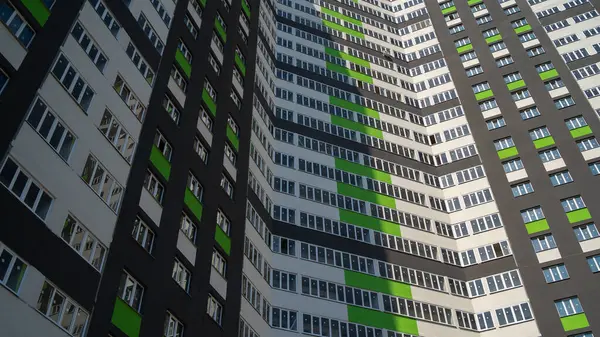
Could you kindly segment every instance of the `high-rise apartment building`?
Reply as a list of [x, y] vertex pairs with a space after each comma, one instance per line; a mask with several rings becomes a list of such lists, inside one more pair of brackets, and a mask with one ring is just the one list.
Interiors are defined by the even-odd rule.
[[151, 337], [291, 337], [303, 335], [331, 337], [587, 337], [600, 336], [600, 237], [595, 221], [600, 213], [593, 205], [600, 201], [600, 144], [595, 135], [600, 129], [600, 19], [597, 0], [409, 0], [1, 0], [0, 5], [0, 193], [3, 213], [0, 229], [0, 336]]

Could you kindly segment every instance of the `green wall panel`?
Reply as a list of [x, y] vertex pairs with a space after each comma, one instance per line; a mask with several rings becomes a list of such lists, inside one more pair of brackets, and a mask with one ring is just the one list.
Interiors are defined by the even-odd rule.
[[549, 79], [550, 78], [559, 76], [559, 75], [556, 69], [552, 69], [541, 73], [539, 73], [540, 78], [543, 80]]
[[373, 79], [369, 76], [361, 73], [344, 67], [339, 65], [328, 62], [326, 62], [326, 68], [329, 70], [333, 71], [349, 76], [358, 80], [371, 84], [373, 83]]
[[251, 18], [251, 13], [250, 9], [247, 4], [246, 1], [242, 0], [242, 8], [244, 12], [248, 18]]
[[370, 64], [369, 62], [362, 59], [343, 52], [327, 47], [325, 47], [325, 52], [326, 54], [340, 58], [357, 64], [358, 65], [368, 68], [370, 68]]
[[391, 184], [392, 182], [390, 174], [359, 164], [344, 160], [343, 159], [335, 158], [335, 168], [346, 171], [352, 173], [365, 176], [373, 179], [382, 181]]
[[366, 201], [394, 209], [396, 209], [396, 199], [379, 193], [347, 184], [338, 182], [337, 185], [337, 192], [343, 195]]
[[364, 39], [364, 34], [360, 32], [350, 29], [346, 27], [329, 21], [324, 20], [322, 21], [323, 25], [335, 30], [354, 36], [361, 39]]
[[503, 159], [518, 155], [518, 151], [516, 147], [512, 146], [514, 147], [507, 148], [499, 151], [497, 151], [497, 153], [500, 159]]
[[111, 320], [112, 324], [118, 328], [129, 337], [138, 337], [139, 335], [141, 323], [141, 315], [132, 308], [121, 299], [117, 297], [115, 304]]
[[330, 15], [337, 18], [359, 26], [363, 26], [361, 21], [342, 14], [324, 7], [320, 7], [322, 8], [320, 9], [322, 13]]
[[235, 62], [240, 70], [245, 77], [246, 74], [246, 67], [244, 63], [240, 57], [239, 57], [237, 53], [235, 55]]
[[329, 103], [355, 112], [361, 113], [370, 117], [374, 118], [379, 119], [380, 116], [378, 111], [363, 106], [361, 105], [350, 102], [330, 95], [329, 99]]
[[486, 99], [493, 96], [494, 95], [492, 90], [490, 89], [483, 91], [475, 94], [475, 96], [477, 100], [481, 100]]
[[533, 28], [528, 24], [523, 26], [522, 26], [514, 29], [515, 33], [518, 34], [531, 30]]
[[154, 144], [151, 151], [150, 160], [152, 163], [161, 174], [164, 178], [168, 180], [170, 176], [170, 171], [171, 165], [169, 161], [165, 157], [161, 151]]
[[486, 43], [490, 44], [496, 42], [500, 40], [502, 40], [502, 36], [499, 34], [486, 38], [485, 39]]
[[457, 10], [455, 6], [451, 6], [451, 7], [443, 9], [441, 12], [445, 15], [456, 11]]
[[226, 32], [225, 29], [217, 19], [215, 16], [214, 25], [214, 26], [217, 31], [217, 32], [221, 37], [224, 42], [226, 42], [227, 38]]
[[556, 144], [552, 136], [547, 136], [549, 137], [546, 137], [539, 139], [533, 141], [535, 148], [538, 149]]
[[229, 124], [227, 126], [226, 135], [229, 140], [236, 150], [237, 151], [239, 151], [239, 139]]
[[204, 100], [205, 104], [213, 116], [216, 116], [216, 112], [217, 106], [216, 104], [210, 96], [206, 88], [204, 88], [202, 94], [203, 102]]
[[530, 222], [525, 224], [527, 231], [528, 234], [532, 234], [540, 232], [549, 229], [549, 227], [548, 223], [546, 219], [541, 219], [536, 221]]
[[507, 84], [507, 88], [511, 91], [525, 86], [526, 85], [524, 81], [525, 80], [519, 80]]
[[591, 219], [591, 215], [588, 209], [589, 208], [584, 208], [566, 213], [568, 219], [570, 223], [575, 223], [586, 220]]
[[208, 0], [196, 0], [200, 3], [201, 3], [203, 8], [207, 7], [206, 6], [206, 1]]
[[481, 3], [482, 2], [484, 1], [481, 0], [471, 0], [467, 1], [467, 4], [470, 6]]
[[585, 314], [586, 313], [581, 313], [579, 314], [578, 314], [560, 318], [564, 331], [570, 331], [582, 328], [588, 327], [589, 323]]
[[472, 50], [473, 48], [472, 44], [468, 44], [457, 48], [457, 52], [460, 53], [461, 53]]
[[227, 254], [228, 255], [230, 255], [231, 245], [231, 240], [229, 237], [222, 229], [219, 225], [216, 225], [215, 235], [215, 239], [216, 241], [220, 246]]
[[189, 79], [191, 75], [191, 66], [181, 51], [182, 50], [177, 49], [176, 52], [176, 60]]
[[571, 130], [570, 129], [570, 133], [573, 138], [576, 138], [587, 135], [592, 133], [592, 131], [590, 127], [588, 126], [584, 126], [582, 127]]
[[402, 236], [401, 235], [400, 225], [395, 223], [364, 215], [347, 210], [339, 209], [339, 213], [340, 221], [368, 228], [389, 234], [398, 236]]
[[331, 124], [343, 127], [360, 132], [378, 138], [383, 139], [383, 131], [373, 128], [363, 124], [340, 117], [335, 115], [331, 115]]
[[412, 299], [411, 285], [381, 278], [374, 276], [348, 270], [344, 270], [345, 281], [345, 285], [383, 293], [408, 299]]
[[47, 21], [51, 13], [45, 5], [39, 0], [20, 0], [23, 4], [29, 11], [39, 24], [43, 27]]
[[364, 308], [347, 305], [348, 319], [351, 322], [374, 327], [396, 331], [415, 335], [419, 335], [417, 321], [414, 319]]
[[189, 189], [190, 188], [186, 188], [184, 198], [184, 202], [197, 219], [199, 221], [201, 221], [203, 209], [203, 207], [199, 200], [196, 197]]

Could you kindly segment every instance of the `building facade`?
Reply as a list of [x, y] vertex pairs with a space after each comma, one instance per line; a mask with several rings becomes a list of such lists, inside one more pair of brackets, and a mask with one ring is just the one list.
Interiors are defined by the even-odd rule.
[[5, 119], [0, 125], [0, 192], [6, 215], [0, 230], [1, 335], [16, 336], [160, 337], [219, 336], [436, 337], [449, 336], [592, 337], [600, 334], [600, 237], [596, 225], [600, 167], [599, 119], [600, 25], [597, 0], [453, 0], [449, 1], [311, 0], [5, 0], [0, 3], [0, 110]]

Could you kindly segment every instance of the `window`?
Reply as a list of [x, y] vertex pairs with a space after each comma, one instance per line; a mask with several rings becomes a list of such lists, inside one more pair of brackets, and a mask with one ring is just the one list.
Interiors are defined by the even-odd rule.
[[521, 159], [515, 159], [503, 163], [503, 166], [505, 173], [509, 173], [515, 171], [523, 169], [524, 167], [522, 162]]
[[165, 95], [163, 99], [163, 107], [167, 112], [176, 125], [177, 124], [178, 124], [180, 116], [180, 112], [178, 108], [175, 105], [169, 97], [169, 96]]
[[578, 226], [573, 228], [574, 233], [578, 241], [580, 242], [588, 240], [599, 237], [600, 235], [598, 232], [596, 225], [593, 222], [589, 224]]
[[501, 41], [501, 42], [494, 43], [490, 45], [489, 46], [489, 51], [493, 53], [501, 50], [506, 49], [506, 47], [505, 43]]
[[600, 173], [600, 162], [596, 162], [588, 164], [589, 168], [593, 175], [599, 175]]
[[227, 159], [235, 166], [236, 164], [236, 153], [231, 146], [227, 143], [225, 143], [224, 154]]
[[0, 244], [0, 283], [9, 289], [16, 293], [18, 293], [28, 265], [20, 258], [6, 247]]
[[96, 158], [90, 154], [88, 157], [82, 173], [81, 177], [92, 189], [98, 196], [106, 202], [113, 211], [117, 212], [120, 204], [121, 197], [124, 192], [123, 188], [116, 180]]
[[460, 328], [473, 330], [478, 331], [482, 331], [494, 328], [494, 323], [490, 311], [485, 312], [476, 314], [455, 310], [457, 319], [458, 321], [458, 325]]
[[188, 292], [188, 290], [191, 278], [191, 274], [187, 268], [177, 259], [175, 259], [172, 273], [172, 277], [179, 285], [184, 291]]
[[567, 170], [559, 172], [550, 175], [550, 179], [553, 186], [557, 186], [569, 183], [573, 181], [573, 180], [568, 170]]
[[26, 48], [28, 48], [35, 35], [35, 31], [12, 5], [8, 2], [3, 2], [0, 6], [0, 19], [2, 22], [16, 39]]
[[173, 152], [171, 145], [169, 143], [160, 132], [157, 131], [155, 135], [154, 142], [154, 144], [163, 155], [167, 161], [171, 161], [172, 152]]
[[548, 234], [546, 235], [538, 236], [531, 239], [532, 244], [535, 252], [538, 253], [542, 251], [548, 250], [551, 249], [556, 248], [556, 244], [554, 238], [552, 234]]
[[496, 60], [496, 64], [498, 68], [500, 68], [510, 64], [514, 63], [514, 60], [512, 56], [507, 56]]
[[515, 101], [517, 101], [525, 99], [531, 96], [529, 91], [528, 89], [524, 89], [522, 90], [521, 90], [514, 92], [511, 93], [512, 99]]
[[470, 60], [478, 58], [477, 57], [476, 52], [473, 51], [463, 54], [460, 55], [460, 58], [462, 62], [466, 62]]
[[225, 258], [216, 250], [213, 250], [212, 261], [212, 265], [215, 270], [222, 276], [225, 278], [226, 274], [226, 266], [227, 266]]
[[537, 206], [532, 208], [524, 210], [521, 211], [521, 215], [524, 223], [527, 223], [543, 219], [545, 219], [541, 206]]
[[208, 297], [207, 309], [207, 313], [218, 325], [222, 325], [221, 324], [222, 306], [221, 305], [210, 293]]
[[586, 126], [587, 126], [587, 122], [585, 120], [583, 116], [578, 116], [565, 120], [565, 123], [568, 129], [572, 130]]
[[222, 211], [223, 210], [218, 209], [217, 213], [217, 217], [216, 219], [217, 223], [226, 234], [229, 235], [229, 232], [231, 224], [229, 220]]
[[186, 14], [184, 18], [184, 22], [189, 31], [194, 38], [195, 39], [197, 39], [198, 34], [198, 30], [199, 30], [193, 22], [193, 20]]
[[547, 283], [551, 283], [561, 281], [569, 278], [569, 275], [567, 270], [564, 264], [557, 264], [559, 265], [555, 265], [547, 267], [542, 269], [545, 279]]
[[133, 91], [120, 75], [117, 75], [114, 83], [113, 87], [127, 106], [133, 113], [139, 121], [143, 121], [145, 114], [146, 108], [141, 102], [137, 96], [133, 92]]
[[201, 184], [197, 178], [190, 172], [188, 174], [188, 188], [192, 193], [198, 200], [198, 201], [202, 201], [203, 192], [203, 188]]
[[216, 102], [217, 100], [217, 93], [214, 89], [212, 85], [208, 82], [208, 79], [205, 79], [204, 87], [207, 91], [211, 99]]
[[449, 28], [450, 35], [451, 34], [455, 34], [461, 31], [463, 31], [465, 30], [464, 25], [460, 24]]
[[507, 16], [510, 15], [517, 13], [521, 11], [519, 7], [515, 5], [516, 6], [507, 7], [509, 8], [504, 9], [504, 12]]
[[68, 161], [72, 150], [76, 140], [75, 136], [57, 116], [55, 112], [49, 108], [45, 102], [38, 96], [34, 103], [30, 109], [29, 116], [27, 117], [27, 121], [36, 131], [58, 154], [63, 160]]
[[201, 121], [205, 124], [209, 131], [212, 131], [213, 122], [212, 119], [203, 107], [201, 107], [199, 113]]
[[296, 274], [286, 272], [277, 270], [272, 270], [271, 284], [273, 288], [291, 291], [296, 293]]
[[197, 227], [195, 223], [184, 213], [183, 212], [180, 221], [180, 229], [188, 239], [194, 243], [195, 243], [195, 239], [197, 231]]
[[549, 91], [557, 89], [565, 86], [564, 83], [561, 78], [557, 78], [549, 81], [544, 82], [546, 90]]
[[541, 115], [537, 107], [535, 106], [533, 107], [527, 108], [523, 110], [520, 111], [520, 115], [523, 121], [524, 120], [530, 119]]
[[500, 327], [507, 326], [507, 325], [520, 323], [525, 321], [533, 319], [529, 303], [521, 303], [523, 304], [515, 305], [499, 309], [496, 309], [496, 313], [498, 321]]
[[99, 131], [103, 134], [124, 158], [128, 163], [132, 160], [136, 144], [135, 141], [108, 109], [105, 109], [102, 119], [98, 127]]
[[472, 86], [472, 89], [475, 94], [485, 91], [490, 89], [490, 86], [488, 82], [482, 82]]
[[596, 273], [600, 271], [600, 255], [596, 255], [587, 258], [588, 265], [590, 269], [593, 273]]
[[520, 42], [524, 43], [535, 39], [537, 38], [534, 32], [529, 32], [521, 35], [519, 35], [519, 38]]
[[16, 196], [20, 200], [38, 216], [43, 220], [45, 220], [53, 201], [53, 197], [47, 192], [14, 162], [11, 158], [7, 158], [3, 167], [0, 173], [0, 182]]
[[140, 72], [147, 82], [152, 86], [155, 74], [153, 70], [149, 66], [148, 64], [142, 56], [140, 52], [136, 49], [134, 45], [130, 42], [126, 50], [126, 53]]
[[479, 103], [480, 110], [483, 112], [497, 107], [497, 103], [495, 99], [490, 99], [492, 100], [489, 100], [482, 102]]
[[132, 232], [132, 237], [149, 253], [151, 253], [155, 236], [154, 232], [150, 229], [148, 225], [138, 217], [135, 218], [133, 227]]
[[77, 21], [72, 29], [71, 34], [91, 60], [102, 73], [108, 60], [105, 54], [101, 50], [97, 43], [93, 39], [90, 35], [83, 27], [79, 21]]
[[73, 216], [68, 215], [64, 223], [61, 233], [61, 238], [98, 271], [102, 270], [105, 254], [106, 256], [107, 249], [97, 238], [78, 221]]
[[500, 118], [497, 118], [487, 121], [486, 122], [488, 130], [492, 130], [495, 129], [500, 128], [506, 125], [506, 123], [503, 117], [498, 117]]
[[545, 53], [545, 49], [541, 46], [536, 46], [538, 47], [531, 48], [527, 50], [527, 55], [530, 57], [534, 57]]
[[112, 14], [107, 8], [103, 1], [99, 0], [88, 0], [99, 16], [104, 23], [110, 31], [113, 36], [117, 37], [121, 27], [120, 26]]
[[600, 147], [600, 145], [595, 137], [593, 137], [582, 140], [576, 142], [578, 147], [581, 152], [583, 152], [596, 148]]
[[486, 277], [486, 280], [490, 293], [494, 293], [522, 286], [519, 274], [517, 270], [506, 272], [499, 274], [493, 275]]
[[481, 261], [483, 262], [506, 256], [511, 254], [511, 251], [508, 245], [508, 241], [501, 241], [503, 242], [496, 243], [489, 245], [477, 248]]
[[507, 84], [518, 81], [522, 79], [522, 77], [519, 72], [515, 72], [503, 76], [504, 82]]
[[455, 47], [458, 48], [466, 45], [471, 43], [471, 41], [468, 37], [466, 38], [465, 38], [455, 41]]
[[557, 109], [562, 109], [576, 104], [571, 96], [567, 96], [553, 101]]
[[36, 307], [38, 311], [73, 336], [84, 336], [89, 314], [78, 304], [46, 280], [43, 285]]
[[1, 94], [8, 83], [9, 82], [9, 78], [2, 68], [0, 68], [0, 94]]
[[496, 28], [490, 28], [492, 29], [488, 29], [482, 32], [483, 37], [486, 38], [487, 38], [500, 34], [498, 29]]
[[476, 18], [476, 22], [478, 25], [482, 25], [492, 21], [493, 20], [491, 15], [487, 14]]
[[164, 188], [163, 186], [150, 170], [147, 170], [145, 179], [144, 184], [145, 189], [160, 203], [162, 203], [162, 199], [164, 192]]
[[164, 326], [164, 337], [183, 337], [184, 326], [183, 325], [178, 319], [169, 312], [167, 312], [167, 313]]
[[233, 199], [234, 192], [234, 188], [232, 183], [229, 180], [223, 173], [222, 176], [220, 184], [223, 189], [228, 196], [232, 199]]
[[53, 74], [56, 78], [70, 94], [73, 99], [77, 102], [84, 112], [88, 109], [95, 94], [89, 85], [83, 79], [79, 73], [71, 64], [65, 56], [61, 52], [52, 70]]
[[191, 64], [192, 62], [192, 55], [188, 47], [184, 44], [182, 40], [179, 40], [178, 43], [178, 50], [181, 51], [181, 52], [186, 60]]
[[515, 145], [513, 140], [512, 137], [508, 137], [494, 141], [495, 149], [498, 151], [512, 147], [516, 146]]
[[583, 311], [579, 298], [575, 296], [576, 297], [567, 298], [555, 301], [555, 306], [558, 313], [560, 317], [565, 317], [584, 312]]
[[207, 164], [208, 155], [208, 151], [198, 136], [196, 136], [194, 140], [194, 145], [193, 143], [194, 150], [200, 157], [203, 162]]
[[466, 70], [466, 74], [469, 78], [470, 77], [483, 73], [483, 70], [481, 66], [474, 66], [476, 67], [472, 67]]
[[170, 75], [176, 84], [183, 92], [185, 94], [187, 90], [187, 82], [182, 74], [174, 64], [171, 69], [171, 73]]
[[121, 276], [118, 291], [118, 296], [126, 303], [131, 307], [138, 312], [141, 312], [141, 306], [143, 298], [144, 291], [144, 287], [128, 273], [124, 271]]
[[551, 135], [547, 127], [543, 126], [545, 127], [540, 127], [529, 131], [529, 133], [531, 140], [535, 141], [536, 140], [544, 138], [551, 136]]
[[271, 325], [276, 328], [280, 328], [286, 330], [297, 331], [297, 312], [295, 311], [278, 308], [272, 308]]
[[149, 39], [151, 43], [157, 50], [161, 55], [164, 48], [164, 44], [156, 32], [143, 13], [140, 13], [138, 20], [138, 22], [144, 32]]
[[548, 150], [542, 151], [538, 153], [540, 158], [544, 163], [552, 161], [561, 158], [561, 154], [557, 148], [553, 148]]

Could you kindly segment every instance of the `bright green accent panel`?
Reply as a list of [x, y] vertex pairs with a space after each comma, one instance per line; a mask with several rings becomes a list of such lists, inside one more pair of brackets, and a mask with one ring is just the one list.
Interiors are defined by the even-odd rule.
[[369, 62], [357, 57], [348, 54], [328, 47], [325, 48], [325, 53], [329, 55], [337, 57], [354, 63], [361, 66], [368, 68], [370, 68], [370, 64]]
[[485, 39], [485, 41], [489, 44], [496, 42], [500, 40], [502, 40], [502, 36], [499, 34], [492, 36]]
[[332, 16], [337, 18], [359, 26], [363, 26], [361, 21], [342, 14], [324, 7], [321, 7], [321, 12]]
[[457, 48], [457, 52], [460, 53], [461, 53], [472, 50], [473, 48], [472, 44], [468, 44]]
[[456, 7], [455, 6], [451, 6], [451, 7], [444, 9], [440, 12], [443, 12], [441, 13], [445, 15], [456, 11]]
[[532, 27], [528, 24], [523, 26], [515, 28], [514, 30], [516, 34], [520, 34], [520, 33], [528, 31], [532, 29]]
[[347, 210], [339, 209], [339, 213], [340, 221], [343, 222], [372, 229], [385, 233], [401, 237], [400, 225], [387, 221], [364, 215]]
[[330, 96], [329, 99], [329, 103], [355, 112], [361, 113], [370, 117], [377, 119], [380, 117], [379, 112], [369, 108], [350, 102], [336, 97]]
[[188, 188], [186, 188], [184, 198], [184, 202], [186, 205], [191, 211], [194, 214], [198, 221], [201, 221], [203, 209], [203, 207], [199, 200], [196, 197]]
[[550, 69], [552, 70], [545, 71], [541, 73], [539, 73], [539, 75], [542, 80], [546, 80], [546, 79], [559, 76], [558, 71], [555, 69]]
[[412, 299], [411, 286], [407, 284], [377, 277], [370, 275], [356, 272], [348, 270], [344, 270], [345, 280], [345, 285], [383, 293], [408, 299]]
[[215, 240], [227, 254], [228, 255], [230, 255], [231, 245], [231, 240], [229, 237], [223, 230], [219, 225], [216, 225], [215, 236]]
[[326, 68], [329, 70], [337, 72], [354, 78], [367, 83], [371, 84], [373, 83], [373, 79], [369, 76], [352, 70], [339, 65], [327, 62], [326, 63]]
[[215, 17], [214, 26], [218, 33], [221, 37], [224, 42], [226, 42], [227, 38], [225, 29], [217, 19]]
[[343, 127], [360, 132], [378, 138], [383, 139], [383, 133], [382, 131], [365, 125], [357, 122], [351, 121], [347, 119], [337, 116], [331, 114], [331, 120], [332, 124]]
[[592, 133], [592, 131], [590, 127], [589, 126], [586, 126], [578, 128], [571, 130], [570, 129], [570, 133], [573, 138], [576, 138], [587, 135]]
[[347, 184], [337, 182], [337, 192], [343, 195], [366, 201], [394, 209], [396, 208], [396, 202], [394, 198], [387, 196], [368, 190]]
[[49, 9], [39, 0], [21, 0], [24, 6], [28, 9], [39, 24], [43, 27], [47, 21], [50, 15]]
[[570, 223], [575, 223], [586, 220], [591, 219], [591, 215], [587, 207], [573, 211], [569, 212], [566, 213], [568, 219]]
[[539, 139], [533, 141], [535, 148], [538, 149], [549, 146], [555, 144], [555, 142], [552, 136], [547, 136], [549, 137], [546, 137]]
[[242, 8], [244, 12], [248, 18], [251, 18], [251, 14], [250, 9], [247, 4], [246, 1], [242, 0]]
[[141, 320], [142, 320], [141, 315], [132, 308], [121, 299], [117, 297], [111, 320], [112, 324], [118, 328], [128, 336], [131, 337], [138, 337], [140, 332]]
[[183, 54], [179, 49], [177, 49], [176, 54], [176, 60], [189, 79], [191, 75], [191, 66]]
[[164, 178], [168, 180], [170, 175], [170, 171], [171, 165], [169, 161], [165, 157], [161, 151], [154, 144], [151, 151], [150, 160], [152, 163], [163, 176]]
[[481, 3], [482, 2], [484, 1], [481, 0], [471, 0], [467, 1], [467, 4], [470, 6]]
[[351, 322], [384, 329], [416, 335], [419, 335], [417, 323], [415, 319], [404, 317], [360, 307], [356, 307], [351, 305], [347, 305], [348, 319]]
[[213, 116], [216, 116], [216, 108], [217, 108], [216, 104], [210, 96], [206, 88], [204, 88], [202, 94], [203, 101], [204, 101], [207, 107]]
[[246, 75], [246, 67], [244, 63], [237, 53], [235, 55], [235, 61], [238, 67], [244, 76]]
[[323, 20], [322, 23], [326, 26], [332, 29], [354, 36], [361, 39], [364, 39], [364, 34], [346, 27], [329, 21]]
[[549, 229], [549, 227], [548, 223], [546, 219], [541, 219], [536, 221], [530, 222], [525, 224], [528, 234], [532, 234], [540, 232]]
[[586, 313], [582, 313], [578, 314], [565, 317], [560, 318], [563, 328], [566, 331], [570, 331], [582, 328], [588, 327], [589, 323], [585, 314]]
[[499, 159], [503, 159], [518, 155], [518, 151], [516, 147], [513, 146], [513, 147], [508, 148], [498, 151], [497, 152]]
[[519, 80], [507, 84], [507, 88], [511, 91], [525, 86], [526, 85], [524, 81], [525, 80]]
[[482, 92], [475, 94], [476, 99], [479, 100], [485, 99], [493, 96], [493, 91], [490, 89], [489, 89]]
[[200, 3], [201, 3], [203, 8], [206, 7], [206, 0], [196, 0]]
[[239, 151], [239, 139], [238, 137], [233, 130], [230, 125], [227, 125], [227, 128], [226, 133], [227, 137], [234, 147], [235, 147], [236, 151]]
[[360, 175], [385, 182], [391, 184], [392, 182], [390, 174], [381, 171], [359, 164], [348, 161], [341, 159], [335, 158], [335, 168], [352, 173]]

